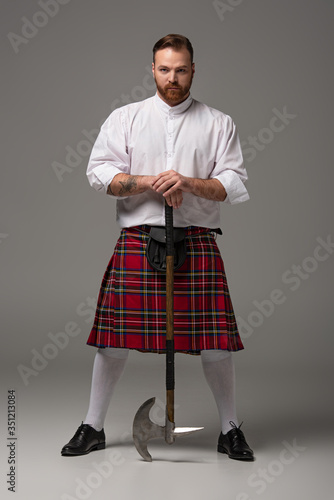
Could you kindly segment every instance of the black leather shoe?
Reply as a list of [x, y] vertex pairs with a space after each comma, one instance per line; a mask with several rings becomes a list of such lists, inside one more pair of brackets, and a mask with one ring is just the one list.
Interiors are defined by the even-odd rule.
[[87, 424], [82, 423], [79, 427], [71, 440], [62, 448], [61, 453], [62, 456], [75, 456], [87, 454], [94, 450], [105, 449], [105, 434], [103, 429], [100, 431], [96, 431], [94, 428]]
[[233, 423], [235, 422], [230, 422], [233, 428], [226, 434], [220, 433], [217, 449], [218, 452], [228, 454], [229, 458], [239, 460], [252, 461], [254, 460], [254, 456], [253, 452], [247, 443], [244, 435], [240, 428], [242, 424], [238, 427]]

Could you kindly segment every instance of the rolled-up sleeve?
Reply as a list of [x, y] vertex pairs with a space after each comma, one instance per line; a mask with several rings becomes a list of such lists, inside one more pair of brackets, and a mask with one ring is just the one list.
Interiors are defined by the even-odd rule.
[[87, 176], [90, 184], [97, 192], [106, 193], [109, 184], [118, 173], [130, 173], [130, 167], [129, 156], [127, 152], [126, 137], [126, 131], [124, 117], [121, 109], [115, 109], [102, 125], [100, 132], [92, 149], [87, 168]]
[[235, 125], [231, 117], [225, 115], [223, 120], [217, 153], [216, 161], [211, 177], [219, 180], [225, 188], [227, 195], [224, 202], [231, 204], [236, 204], [249, 200], [249, 195], [244, 183], [248, 178], [246, 170], [244, 166], [242, 152], [238, 133]]

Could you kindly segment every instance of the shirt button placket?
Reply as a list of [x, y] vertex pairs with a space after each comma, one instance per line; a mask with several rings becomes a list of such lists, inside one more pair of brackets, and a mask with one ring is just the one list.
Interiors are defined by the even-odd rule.
[[173, 154], [173, 144], [174, 124], [174, 116], [170, 113], [169, 112], [167, 119], [167, 155], [166, 170], [170, 170], [172, 168]]

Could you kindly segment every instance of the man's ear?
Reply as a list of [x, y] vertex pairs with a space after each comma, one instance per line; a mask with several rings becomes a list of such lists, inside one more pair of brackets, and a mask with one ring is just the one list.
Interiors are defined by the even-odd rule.
[[154, 67], [154, 62], [152, 62], [152, 72], [154, 75], [155, 65]]

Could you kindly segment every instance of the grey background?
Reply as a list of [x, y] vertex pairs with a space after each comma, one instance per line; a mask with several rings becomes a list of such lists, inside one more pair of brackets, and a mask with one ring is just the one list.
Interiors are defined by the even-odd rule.
[[[334, 254], [322, 249], [323, 261], [311, 261], [318, 239], [334, 238], [333, 221], [332, 117], [333, 113], [332, 22], [334, 7], [331, 1], [274, 0], [230, 1], [220, 2], [229, 8], [220, 18], [211, 1], [143, 1], [71, 0], [53, 16], [35, 17], [41, 8], [37, 1], [3, 0], [1, 9], [2, 57], [2, 138], [0, 250], [1, 268], [1, 470], [1, 496], [6, 495], [7, 451], [7, 389], [16, 389], [18, 436], [17, 499], [75, 497], [76, 478], [84, 481], [95, 470], [93, 463], [107, 459], [114, 448], [121, 454], [121, 463], [86, 498], [169, 497], [165, 474], [173, 476], [170, 487], [174, 498], [227, 498], [243, 500], [263, 495], [247, 482], [261, 467], [275, 471], [266, 482], [266, 499], [325, 496], [329, 492], [333, 434], [332, 420], [333, 340], [332, 308]], [[250, 325], [258, 302], [268, 300], [274, 289], [280, 289], [286, 300], [272, 310], [244, 335], [245, 350], [235, 355], [238, 383], [238, 413], [248, 439], [258, 457], [254, 464], [240, 464], [215, 453], [219, 425], [214, 402], [203, 377], [199, 358], [177, 355], [177, 425], [206, 425], [200, 435], [169, 448], [160, 442], [151, 445], [157, 461], [145, 465], [134, 452], [130, 434], [134, 413], [142, 402], [155, 394], [161, 402], [155, 417], [161, 420], [164, 397], [164, 357], [132, 352], [107, 417], [106, 428], [109, 446], [105, 451], [68, 461], [59, 452], [86, 414], [94, 349], [86, 346], [94, 308], [89, 301], [97, 297], [100, 282], [118, 236], [114, 200], [90, 189], [85, 174], [90, 147], [83, 131], [96, 130], [125, 94], [133, 101], [153, 95], [153, 84], [146, 67], [151, 64], [151, 50], [156, 40], [170, 32], [186, 34], [194, 45], [196, 70], [192, 96], [234, 117], [245, 149], [250, 136], [269, 139], [253, 160], [245, 154], [251, 200], [244, 204], [220, 207], [224, 234], [219, 240], [236, 314]], [[31, 369], [34, 352], [42, 353], [51, 342], [49, 333], [63, 332], [67, 322], [75, 322], [81, 333], [69, 339], [68, 346], [48, 351], [53, 358], [23, 382], [18, 366]], [[285, 443], [294, 441], [305, 448], [292, 463], [278, 469], [271, 465], [279, 457]], [[46, 24], [14, 49], [7, 34], [22, 35], [23, 18]], [[280, 131], [268, 136], [267, 129], [276, 109], [284, 110], [295, 117]], [[293, 276], [293, 264], [308, 269], [295, 291], [282, 277]], [[54, 170], [55, 161], [67, 168], [61, 183]], [[75, 168], [66, 157], [69, 148], [78, 151]]]

